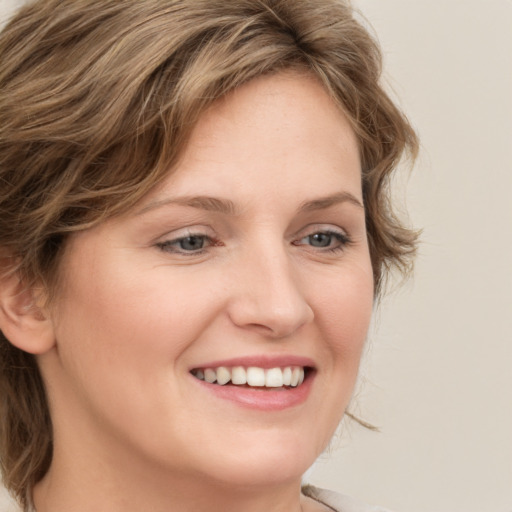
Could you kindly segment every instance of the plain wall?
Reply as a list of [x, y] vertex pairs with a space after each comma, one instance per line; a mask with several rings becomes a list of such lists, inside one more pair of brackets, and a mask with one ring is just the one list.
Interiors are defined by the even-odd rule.
[[[318, 461], [307, 477], [310, 481], [401, 512], [512, 512], [512, 200], [512, 2], [508, 0], [354, 0], [376, 31], [384, 49], [386, 80], [417, 129], [422, 141], [422, 154], [412, 174], [399, 182], [400, 195], [406, 195], [412, 224], [424, 229], [414, 280], [382, 302], [372, 329], [362, 383], [355, 405], [359, 414], [380, 427], [382, 433], [372, 433], [350, 424], [333, 443], [331, 453]], [[21, 1], [0, 0], [0, 18]], [[8, 508], [0, 496], [0, 511]]]

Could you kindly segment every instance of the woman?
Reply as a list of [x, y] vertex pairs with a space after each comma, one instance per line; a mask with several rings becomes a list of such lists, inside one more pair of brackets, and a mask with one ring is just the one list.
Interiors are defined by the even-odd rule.
[[416, 140], [411, 127], [379, 86], [380, 58], [378, 48], [347, 5], [337, 0], [147, 0], [104, 1], [42, 0], [23, 9], [5, 28], [0, 40], [0, 181], [0, 240], [2, 268], [0, 292], [1, 366], [1, 456], [4, 482], [26, 511], [277, 511], [366, 510], [344, 498], [301, 485], [301, 476], [325, 448], [349, 404], [374, 302], [391, 267], [408, 270], [416, 236], [397, 222], [387, 196], [388, 178], [405, 151], [415, 154]]

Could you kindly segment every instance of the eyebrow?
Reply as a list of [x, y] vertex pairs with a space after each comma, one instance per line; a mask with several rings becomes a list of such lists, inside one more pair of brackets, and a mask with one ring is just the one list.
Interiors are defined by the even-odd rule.
[[348, 192], [340, 192], [326, 197], [313, 200], [305, 202], [299, 207], [299, 212], [307, 212], [319, 210], [326, 209], [335, 205], [347, 202], [356, 206], [360, 208], [364, 209], [362, 202], [355, 196]]
[[[151, 202], [136, 213], [136, 215], [141, 215], [153, 210], [170, 205], [186, 206], [212, 212], [235, 216], [239, 215], [240, 211], [234, 203], [230, 200], [206, 196], [181, 196], [168, 198]], [[352, 194], [348, 192], [341, 192], [329, 196], [308, 201], [301, 204], [298, 210], [299, 213], [308, 212], [325, 209], [343, 203], [347, 202], [360, 208], [364, 208], [360, 200]]]
[[174, 205], [185, 206], [204, 210], [219, 213], [235, 216], [239, 214], [239, 211], [233, 202], [229, 200], [206, 196], [182, 196], [178, 197], [173, 197], [155, 201], [150, 203], [137, 212], [137, 216], [152, 210], [157, 209], [169, 205]]

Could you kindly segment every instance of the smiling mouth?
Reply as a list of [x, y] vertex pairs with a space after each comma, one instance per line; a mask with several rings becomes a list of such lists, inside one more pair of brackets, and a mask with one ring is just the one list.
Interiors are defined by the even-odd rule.
[[195, 378], [208, 383], [224, 386], [229, 384], [249, 388], [257, 388], [261, 389], [268, 388], [296, 388], [302, 385], [310, 370], [308, 367], [296, 366], [277, 367], [266, 369], [252, 366], [248, 367], [239, 366], [233, 367], [220, 366], [216, 368], [200, 368], [194, 369], [190, 372]]

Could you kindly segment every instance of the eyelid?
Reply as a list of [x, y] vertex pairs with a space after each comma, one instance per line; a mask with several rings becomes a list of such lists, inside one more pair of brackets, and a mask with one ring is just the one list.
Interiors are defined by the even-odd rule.
[[158, 236], [153, 242], [156, 243], [175, 240], [192, 236], [201, 236], [214, 237], [214, 232], [209, 226], [201, 224], [190, 224], [192, 225], [185, 226], [170, 230], [163, 234]]
[[[209, 247], [216, 245], [214, 241], [209, 236], [205, 235], [200, 235], [193, 234], [184, 236], [171, 239], [165, 240], [156, 244], [161, 251], [184, 256], [191, 256], [204, 254], [204, 252], [208, 250]], [[188, 238], [204, 238], [204, 245], [198, 249], [188, 250], [179, 247], [180, 243]]]
[[304, 227], [297, 232], [293, 237], [295, 239], [301, 239], [316, 233], [326, 233], [337, 234], [345, 237], [350, 238], [349, 234], [346, 229], [345, 229], [333, 224], [319, 223], [315, 223]]
[[[190, 256], [203, 254], [211, 246], [219, 245], [219, 242], [210, 227], [191, 225], [170, 232], [160, 237], [155, 241], [154, 245], [163, 251], [180, 255]], [[197, 250], [193, 250], [189, 251], [181, 249], [178, 246], [179, 242], [188, 238], [203, 238], [205, 242], [204, 246]], [[176, 250], [171, 250], [172, 247]]]
[[[299, 246], [303, 245], [316, 252], [324, 253], [335, 252], [340, 252], [346, 249], [350, 245], [352, 244], [352, 239], [346, 230], [331, 224], [314, 224], [308, 226], [300, 231], [294, 238], [293, 245]], [[334, 246], [318, 247], [306, 243], [302, 243], [305, 239], [316, 234], [324, 234], [336, 238], [337, 242]]]

